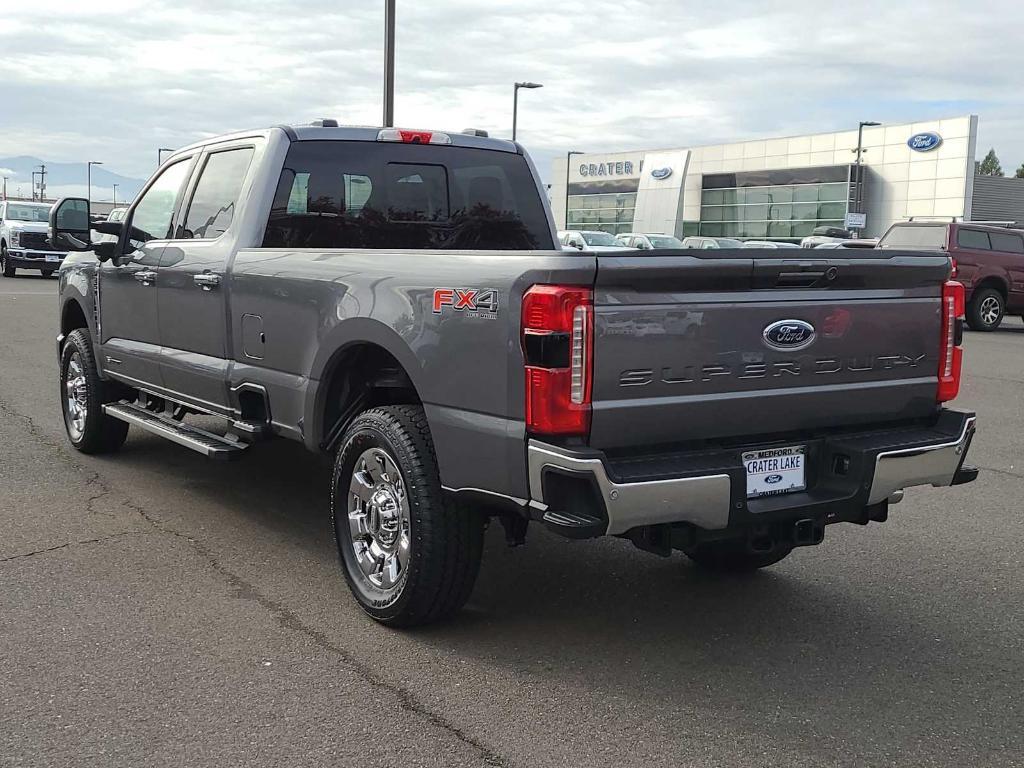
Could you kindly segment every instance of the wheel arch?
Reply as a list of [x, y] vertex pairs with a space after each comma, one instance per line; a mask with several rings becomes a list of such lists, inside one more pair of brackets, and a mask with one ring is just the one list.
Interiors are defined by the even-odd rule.
[[360, 318], [341, 325], [321, 346], [315, 360], [305, 409], [306, 419], [305, 442], [310, 449], [321, 450], [329, 448], [330, 444], [358, 412], [350, 411], [357, 402], [364, 407], [386, 404], [423, 402], [423, 368], [406, 342], [393, 330], [377, 321]]
[[972, 294], [976, 295], [979, 291], [988, 288], [996, 289], [1002, 296], [1005, 303], [1008, 299], [1009, 291], [1009, 285], [1007, 280], [1004, 276], [998, 275], [990, 274], [975, 282], [972, 288]]

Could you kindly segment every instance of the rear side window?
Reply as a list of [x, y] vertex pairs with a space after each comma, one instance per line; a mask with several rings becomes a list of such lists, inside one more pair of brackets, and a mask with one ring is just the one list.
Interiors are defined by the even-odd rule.
[[176, 239], [215, 239], [225, 232], [231, 224], [238, 200], [254, 151], [251, 147], [213, 153], [207, 157], [190, 203], [184, 224], [177, 227]]
[[958, 230], [958, 246], [965, 249], [982, 250], [991, 250], [988, 232], [962, 228]]
[[990, 232], [989, 234], [992, 250], [1019, 254], [1024, 252], [1024, 240], [1020, 235], [1008, 232]]
[[292, 143], [277, 188], [264, 239], [264, 248], [476, 249], [480, 250], [553, 248], [547, 216], [527, 161], [520, 155], [498, 151], [443, 146], [341, 141], [309, 141]]
[[946, 225], [920, 225], [909, 224], [892, 226], [879, 242], [879, 248], [933, 249], [942, 250], [946, 247]]

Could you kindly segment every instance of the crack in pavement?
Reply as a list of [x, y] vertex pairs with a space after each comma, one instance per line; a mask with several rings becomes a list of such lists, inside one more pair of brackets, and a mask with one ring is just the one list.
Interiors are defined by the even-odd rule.
[[96, 538], [68, 542], [58, 545], [28, 552], [8, 556], [4, 557], [0, 557], [0, 563], [26, 558], [57, 551], [69, 548], [74, 546], [101, 543], [120, 538], [134, 534], [145, 535], [145, 532], [137, 531], [124, 531]]
[[[303, 634], [318, 647], [339, 659], [370, 685], [394, 696], [402, 710], [450, 734], [460, 742], [477, 752], [486, 764], [505, 768], [510, 765], [508, 760], [439, 713], [431, 710], [410, 691], [388, 680], [371, 666], [358, 659], [342, 646], [334, 642], [324, 633], [306, 624], [294, 611], [260, 592], [256, 586], [222, 564], [214, 551], [193, 536], [167, 525], [122, 493], [116, 491], [102, 479], [99, 473], [85, 468], [64, 450], [63, 444], [56, 442], [43, 432], [32, 418], [15, 410], [8, 402], [0, 399], [0, 413], [20, 419], [25, 423], [30, 436], [58, 453], [60, 460], [85, 475], [85, 485], [95, 487], [100, 491], [86, 501], [86, 509], [92, 511], [92, 505], [100, 499], [116, 493], [122, 505], [133, 511], [157, 532], [181, 539], [191, 544], [194, 550], [233, 592], [238, 599], [253, 602], [269, 613], [275, 623], [284, 630]], [[140, 532], [128, 531], [96, 539], [74, 542], [2, 559], [0, 562], [56, 551], [78, 544], [96, 543]]]

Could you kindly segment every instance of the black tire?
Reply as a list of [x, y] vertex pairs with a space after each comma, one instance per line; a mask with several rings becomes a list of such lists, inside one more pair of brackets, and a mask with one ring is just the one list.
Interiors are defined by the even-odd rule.
[[[87, 331], [80, 329], [70, 333], [64, 343], [61, 356], [60, 373], [60, 401], [67, 436], [73, 447], [86, 454], [99, 454], [117, 451], [125, 441], [129, 426], [126, 422], [106, 416], [102, 411], [102, 405], [116, 400], [114, 387], [99, 377], [90, 338]], [[85, 406], [85, 413], [80, 428], [76, 428], [74, 419], [69, 416], [68, 373], [73, 364], [78, 364], [81, 374], [76, 401]]]
[[[331, 493], [332, 519], [344, 576], [360, 607], [375, 620], [391, 626], [416, 626], [447, 618], [459, 610], [469, 597], [478, 574], [483, 544], [484, 518], [480, 513], [457, 506], [442, 491], [432, 442], [423, 408], [416, 405], [377, 407], [360, 414], [347, 429], [335, 460]], [[375, 584], [373, 577], [384, 579], [392, 559], [401, 558], [384, 553], [374, 566], [373, 545], [381, 546], [371, 533], [374, 518], [379, 532], [385, 528], [384, 513], [370, 501], [359, 502], [359, 495], [349, 492], [356, 484], [356, 474], [374, 480], [356, 466], [367, 468], [366, 456], [378, 458], [386, 470], [396, 466], [400, 477], [391, 484], [387, 470], [370, 490], [396, 491], [395, 498], [404, 499], [401, 521], [391, 531], [392, 536], [405, 536], [408, 546], [399, 577], [390, 585]], [[350, 514], [367, 521], [367, 534], [357, 536], [353, 533]], [[402, 545], [385, 542], [397, 553]]]
[[789, 555], [793, 547], [781, 547], [766, 553], [749, 552], [744, 541], [727, 541], [703, 543], [691, 550], [686, 551], [686, 555], [699, 567], [716, 572], [737, 573], [749, 572], [775, 564]]
[[50, 278], [54, 274], [54, 270], [50, 269], [52, 270], [41, 270], [41, 273], [44, 278]]
[[975, 292], [967, 309], [967, 322], [972, 330], [984, 332], [992, 331], [998, 328], [1004, 316], [1006, 303], [1002, 293], [993, 288], [982, 288]]
[[0, 243], [0, 270], [4, 277], [14, 277], [16, 273], [16, 269], [9, 264], [8, 253], [7, 247], [5, 243]]

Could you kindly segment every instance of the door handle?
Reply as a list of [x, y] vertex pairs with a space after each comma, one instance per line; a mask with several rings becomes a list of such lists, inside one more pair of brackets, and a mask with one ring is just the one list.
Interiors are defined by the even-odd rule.
[[145, 285], [150, 285], [155, 281], [157, 274], [155, 271], [149, 270], [143, 270], [133, 274], [135, 280]]
[[219, 274], [204, 272], [193, 276], [194, 283], [200, 286], [205, 291], [209, 291], [220, 284], [221, 280], [221, 276]]

